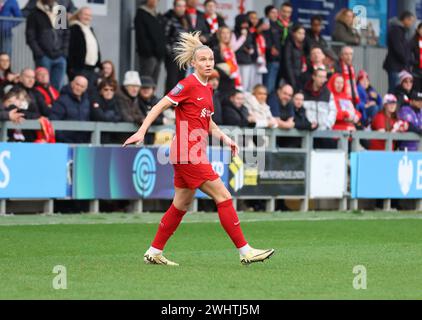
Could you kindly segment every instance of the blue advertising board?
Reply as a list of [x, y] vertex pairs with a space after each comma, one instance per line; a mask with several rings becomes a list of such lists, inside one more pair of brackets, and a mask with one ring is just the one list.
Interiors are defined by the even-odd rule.
[[292, 19], [294, 21], [304, 25], [307, 29], [309, 26], [311, 17], [315, 15], [320, 15], [323, 19], [324, 28], [322, 32], [323, 35], [331, 38], [332, 30], [334, 23], [335, 19], [335, 15], [339, 12], [341, 8], [347, 7], [348, 0], [323, 0], [319, 1], [311, 0], [294, 0], [290, 1], [294, 8]]
[[69, 149], [68, 145], [60, 144], [30, 144], [0, 143], [0, 198], [29, 199], [64, 198], [69, 197], [68, 188], [68, 181]]
[[374, 199], [422, 199], [422, 153], [416, 152], [360, 152], [351, 154], [351, 186], [352, 198], [359, 199], [363, 198]]
[[[74, 154], [73, 187], [73, 198], [78, 199], [103, 199], [107, 200], [118, 199], [172, 199], [174, 195], [173, 168], [169, 160], [169, 146], [134, 148], [106, 147], [75, 147]], [[230, 152], [219, 148], [209, 148], [208, 152], [211, 163], [223, 181], [228, 187]], [[199, 198], [206, 198], [204, 194], [199, 192], [195, 195]]]

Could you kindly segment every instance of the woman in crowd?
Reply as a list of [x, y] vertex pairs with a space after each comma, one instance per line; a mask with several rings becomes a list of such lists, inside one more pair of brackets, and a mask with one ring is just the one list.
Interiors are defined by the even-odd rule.
[[415, 34], [412, 40], [411, 41], [410, 46], [412, 53], [413, 74], [415, 82], [414, 86], [416, 91], [421, 91], [422, 87], [422, 23], [420, 23], [417, 27]]
[[[397, 98], [391, 94], [386, 94], [383, 99], [383, 109], [373, 119], [371, 127], [373, 131], [386, 132], [406, 132], [408, 129], [408, 123], [398, 119], [397, 112], [398, 105], [397, 104]], [[369, 146], [369, 150], [379, 150], [386, 151], [386, 144], [385, 140], [371, 140]], [[395, 149], [395, 145], [393, 145], [393, 150]]]
[[344, 79], [342, 75], [336, 72], [330, 79], [327, 85], [328, 88], [333, 95], [337, 110], [336, 121], [333, 127], [333, 130], [348, 131], [356, 131], [356, 126], [360, 121], [361, 115], [354, 107], [352, 102], [348, 96], [345, 91]]
[[286, 82], [292, 86], [296, 91], [302, 89], [303, 85], [301, 81], [301, 75], [307, 71], [307, 65], [306, 58], [304, 50], [305, 32], [305, 28], [301, 25], [295, 25], [292, 29], [291, 37], [287, 40], [286, 45], [284, 50], [283, 61], [284, 75]]
[[394, 93], [394, 94], [397, 99], [398, 108], [400, 109], [401, 107], [405, 105], [409, 105], [410, 101], [410, 97], [413, 90], [414, 84], [414, 79], [412, 75], [408, 71], [404, 70], [403, 71], [399, 73], [400, 84], [395, 88]]
[[362, 114], [361, 122], [362, 126], [366, 128], [371, 124], [374, 117], [382, 108], [382, 99], [375, 89], [371, 86], [368, 74], [362, 69], [358, 74], [358, 81], [357, 88], [360, 100], [360, 102], [357, 106], [357, 110]]
[[245, 101], [244, 105], [248, 110], [250, 115], [254, 116], [256, 123], [256, 127], [271, 128], [277, 128], [278, 124], [277, 120], [272, 116], [269, 105], [267, 104], [268, 92], [267, 88], [261, 84], [257, 84], [253, 89], [252, 93], [245, 92]]
[[332, 36], [333, 41], [343, 42], [349, 45], [360, 45], [360, 37], [356, 29], [353, 28], [354, 14], [352, 10], [347, 8], [344, 8], [340, 10], [336, 16]]
[[68, 63], [68, 76], [70, 81], [72, 81], [76, 75], [82, 75], [89, 80], [89, 91], [95, 90], [97, 76], [95, 69], [100, 67], [101, 59], [100, 47], [93, 29], [91, 26], [92, 20], [92, 10], [88, 7], [83, 7], [77, 11], [70, 21], [70, 37]]

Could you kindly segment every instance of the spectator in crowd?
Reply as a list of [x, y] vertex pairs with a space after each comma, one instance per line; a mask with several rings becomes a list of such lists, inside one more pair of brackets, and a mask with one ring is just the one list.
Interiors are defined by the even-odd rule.
[[252, 81], [252, 88], [258, 84], [262, 84], [263, 80], [263, 75], [268, 73], [266, 58], [266, 42], [264, 34], [265, 31], [269, 30], [269, 24], [266, 20], [259, 19], [257, 14], [254, 10], [247, 13], [250, 26], [249, 30], [252, 36], [255, 53], [253, 56], [254, 63], [253, 65], [254, 69]]
[[115, 67], [112, 61], [108, 60], [106, 60], [101, 63], [100, 70], [98, 75], [97, 84], [98, 85], [104, 80], [113, 80], [117, 82]]
[[[291, 19], [293, 12], [293, 7], [290, 2], [286, 1], [281, 6], [279, 12], [279, 16], [277, 21], [277, 25], [279, 29], [280, 39], [280, 61], [283, 61], [284, 48], [290, 35], [291, 28], [293, 27], [293, 22]], [[276, 82], [276, 88], [278, 85], [284, 77], [284, 73], [285, 69], [280, 66], [280, 67]]]
[[235, 49], [237, 63], [239, 67], [240, 75], [242, 83], [242, 86], [245, 91], [251, 91], [253, 87], [254, 83], [255, 73], [254, 63], [256, 59], [256, 51], [252, 34], [249, 31], [249, 25], [248, 20], [246, 15], [241, 14], [236, 17], [235, 22], [235, 28], [234, 33], [237, 41], [241, 41], [242, 44]]
[[39, 0], [35, 8], [28, 17], [26, 28], [26, 39], [27, 43], [31, 49], [35, 60], [36, 67], [44, 67], [48, 69], [51, 76], [52, 85], [59, 90], [62, 88], [67, 66], [66, 58], [68, 54], [70, 31], [66, 28], [62, 28], [56, 29], [54, 26], [57, 19], [57, 13], [53, 9], [55, 2], [54, 0]]
[[0, 111], [0, 121], [11, 121], [16, 124], [21, 124], [25, 118], [24, 113], [20, 112], [22, 102], [19, 98], [25, 93], [20, 89], [12, 89], [7, 93], [3, 96]]
[[140, 72], [141, 76], [151, 76], [156, 84], [158, 81], [161, 64], [165, 57], [166, 51], [166, 42], [163, 25], [162, 24], [162, 16], [157, 11], [158, 0], [147, 0], [138, 8], [135, 19], [135, 26], [137, 50], [140, 64]]
[[403, 71], [399, 73], [399, 79], [400, 83], [395, 89], [393, 92], [395, 96], [397, 99], [398, 108], [400, 108], [405, 105], [409, 105], [410, 101], [410, 96], [413, 90], [414, 80], [412, 74], [404, 70]]
[[291, 102], [294, 92], [294, 90], [292, 86], [288, 84], [284, 84], [279, 87], [277, 91], [270, 95], [268, 99], [268, 104], [270, 107], [271, 112], [273, 116], [277, 121], [278, 125], [278, 128], [288, 130], [294, 128], [294, 108]]
[[[62, 89], [59, 99], [54, 102], [49, 118], [50, 120], [75, 121], [90, 121], [91, 116], [90, 111], [90, 102], [87, 95], [88, 81], [84, 76], [76, 76], [73, 81]], [[65, 143], [88, 143], [90, 140], [90, 132], [70, 131], [58, 131], [56, 134], [57, 141]]]
[[202, 42], [205, 43], [207, 42], [207, 37], [205, 36], [207, 33], [208, 28], [206, 27], [207, 23], [203, 12], [197, 9], [197, 8], [199, 4], [199, 0], [186, 0], [186, 14], [189, 24], [191, 30], [193, 30], [200, 31], [202, 35], [200, 37]]
[[[395, 96], [391, 94], [386, 94], [383, 99], [383, 110], [378, 113], [374, 118], [371, 127], [373, 131], [386, 132], [406, 132], [408, 128], [408, 123], [403, 121], [399, 121], [397, 114], [397, 100]], [[371, 140], [369, 146], [369, 150], [386, 150], [386, 144], [385, 140]], [[393, 150], [395, 149], [395, 145], [393, 145]]]
[[37, 119], [43, 116], [48, 117], [51, 109], [47, 107], [44, 101], [43, 97], [35, 87], [35, 82], [36, 82], [34, 69], [26, 68], [22, 70], [19, 78], [19, 82], [16, 86], [24, 90], [28, 96], [28, 101], [29, 103], [28, 108], [25, 112], [25, 117], [28, 119]]
[[[49, 111], [52, 107], [54, 102], [59, 98], [60, 94], [57, 89], [54, 88], [50, 83], [50, 78], [49, 73], [47, 69], [42, 67], [40, 67], [35, 70], [36, 83], [35, 88], [41, 95], [44, 101], [44, 105], [47, 107]], [[44, 115], [48, 117], [49, 112]]]
[[382, 108], [382, 98], [372, 86], [370, 82], [368, 74], [363, 70], [361, 70], [358, 75], [358, 83], [357, 88], [360, 100], [360, 102], [357, 106], [357, 110], [362, 114], [361, 124], [365, 129], [371, 124], [374, 117]]
[[213, 97], [214, 113], [212, 117], [213, 121], [220, 126], [223, 122], [222, 113], [222, 100], [221, 95], [219, 89], [220, 79], [220, 75], [217, 70], [214, 70], [211, 75], [208, 79], [208, 84], [212, 85], [213, 91]]
[[121, 107], [122, 119], [125, 122], [130, 122], [139, 125], [143, 122], [145, 118], [142, 113], [139, 105], [141, 82], [140, 77], [138, 71], [130, 71], [126, 72], [122, 88], [117, 94], [118, 103]]
[[[99, 84], [98, 88], [99, 96], [95, 99], [91, 105], [91, 118], [93, 121], [106, 122], [118, 122], [122, 121], [122, 115], [120, 109], [121, 109], [115, 96], [118, 86], [116, 81], [111, 79], [105, 79]], [[106, 140], [110, 141], [112, 139], [103, 139], [103, 141]]]
[[356, 106], [360, 102], [359, 97], [357, 90], [357, 75], [354, 68], [353, 63], [353, 54], [354, 52], [352, 47], [346, 46], [341, 49], [340, 58], [339, 62], [337, 66], [336, 71], [342, 75], [344, 79], [345, 87], [345, 91], [348, 97], [353, 103]]
[[6, 81], [7, 81], [7, 76], [11, 71], [11, 65], [10, 56], [9, 54], [5, 52], [1, 52], [0, 55], [0, 84], [1, 84]]
[[321, 16], [317, 15], [311, 17], [311, 28], [306, 30], [306, 35], [304, 49], [306, 56], [310, 56], [310, 52], [313, 47], [318, 47], [322, 49], [326, 48], [329, 46], [328, 45], [324, 38], [323, 38], [321, 33], [323, 28], [323, 20]]
[[290, 2], [286, 1], [281, 5], [279, 13], [279, 17], [277, 21], [277, 24], [280, 30], [281, 38], [280, 37], [281, 44], [282, 50], [289, 36], [290, 30], [293, 26], [293, 21], [292, 23], [291, 19], [293, 12], [293, 7]]
[[[337, 110], [333, 95], [325, 85], [327, 78], [327, 71], [324, 69], [316, 69], [311, 80], [305, 85], [304, 92], [304, 107], [306, 111], [306, 115], [309, 121], [318, 125], [317, 130], [331, 130], [336, 122]], [[336, 141], [332, 139], [315, 139], [314, 148], [331, 149], [336, 147]]]
[[[399, 110], [398, 115], [398, 119], [407, 123], [408, 123], [408, 131], [413, 132], [417, 134], [422, 135], [422, 92], [418, 91], [413, 91], [410, 100], [410, 106], [404, 106]], [[401, 141], [400, 144], [400, 149], [403, 150], [414, 151], [418, 151], [419, 145], [419, 141]]]
[[165, 91], [168, 92], [174, 88], [178, 82], [182, 80], [185, 76], [186, 72], [185, 70], [180, 70], [175, 61], [174, 60], [175, 56], [174, 55], [173, 50], [178, 40], [179, 33], [186, 32], [190, 31], [189, 23], [188, 19], [186, 15], [186, 0], [174, 0], [174, 8], [169, 10], [165, 15], [165, 26], [166, 48], [166, 52], [165, 65], [167, 73]]
[[[72, 0], [56, 0], [57, 4], [65, 7], [69, 19], [71, 15], [77, 11], [77, 7], [74, 4]], [[36, 9], [38, 0], [29, 0], [26, 5], [22, 11], [23, 17], [27, 17]]]
[[280, 41], [281, 35], [279, 26], [277, 25], [278, 17], [278, 10], [274, 6], [270, 5], [265, 8], [265, 15], [267, 20], [269, 21], [270, 27], [268, 30], [264, 31], [264, 35], [266, 43], [266, 59], [268, 72], [263, 75], [263, 84], [267, 87], [270, 94], [274, 91], [277, 85], [277, 81], [278, 73], [280, 68], [281, 52], [281, 43]]
[[388, 31], [387, 40], [388, 53], [384, 62], [383, 67], [388, 72], [389, 92], [393, 93], [395, 88], [399, 83], [399, 73], [404, 70], [410, 70], [412, 58], [412, 52], [408, 41], [406, 35], [409, 29], [411, 28], [415, 21], [415, 15], [409, 11], [405, 11], [400, 16], [400, 20], [394, 19], [390, 22]]
[[[22, 14], [20, 10], [19, 5], [16, 0], [2, 0], [0, 6], [0, 22], [0, 52], [4, 52], [11, 56], [12, 54], [12, 29], [20, 23], [19, 21], [7, 21], [7, 18], [21, 18]], [[5, 18], [5, 20], [2, 19]]]
[[306, 116], [306, 111], [303, 106], [304, 104], [304, 95], [302, 91], [298, 91], [293, 97], [292, 101], [294, 108], [294, 119], [295, 129], [300, 130], [315, 130], [318, 126], [317, 122], [315, 122], [311, 123]]
[[335, 19], [335, 23], [333, 29], [332, 37], [333, 41], [343, 42], [349, 45], [359, 45], [361, 40], [359, 35], [357, 31], [353, 26], [354, 14], [352, 10], [347, 8], [342, 8], [337, 14]]
[[244, 104], [248, 111], [250, 115], [254, 116], [256, 123], [256, 127], [271, 128], [278, 128], [278, 122], [273, 116], [270, 109], [269, 105], [267, 104], [268, 92], [267, 88], [261, 84], [257, 84], [253, 89], [252, 93], [246, 92], [244, 93], [245, 97], [245, 102]]
[[230, 95], [229, 99], [226, 99], [223, 103], [223, 124], [228, 126], [249, 127], [254, 127], [256, 120], [253, 116], [249, 114], [248, 109], [244, 106], [245, 100], [244, 93], [238, 90], [234, 90]]
[[302, 89], [301, 76], [307, 70], [306, 57], [304, 51], [305, 29], [302, 25], [295, 25], [292, 29], [291, 33], [291, 37], [287, 41], [285, 47], [283, 58], [283, 63], [285, 71], [283, 72], [286, 82], [292, 86], [296, 90]]
[[[155, 96], [155, 91], [156, 85], [151, 77], [143, 76], [141, 79], [139, 106], [144, 118], [148, 115], [152, 108], [154, 106], [158, 103], [160, 99]], [[160, 114], [154, 122], [153, 125], [164, 125], [168, 124], [163, 114]]]
[[329, 79], [332, 75], [332, 74], [336, 73], [336, 69], [338, 61], [338, 57], [336, 53], [330, 48], [328, 47], [323, 50], [324, 56], [325, 54], [324, 64], [327, 71], [327, 78]]
[[89, 93], [96, 89], [96, 84], [97, 74], [95, 70], [100, 67], [101, 59], [100, 47], [93, 29], [91, 26], [92, 18], [92, 10], [88, 7], [83, 7], [75, 13], [70, 21], [70, 37], [68, 61], [67, 67], [69, 81], [72, 81], [76, 75], [82, 75], [88, 80], [89, 86]]
[[204, 7], [205, 11], [204, 16], [206, 22], [205, 26], [205, 30], [204, 36], [206, 41], [204, 43], [213, 48], [217, 43], [217, 32], [219, 28], [226, 25], [224, 18], [217, 13], [217, 4], [216, 0], [206, 0], [204, 3]]
[[314, 70], [319, 68], [320, 69], [325, 69], [326, 67], [324, 62], [325, 62], [326, 57], [321, 47], [315, 46], [310, 49], [310, 57], [306, 70], [301, 76], [301, 82], [304, 84], [311, 80]]
[[414, 87], [416, 91], [422, 91], [422, 23], [418, 24], [415, 34], [410, 43], [410, 47], [412, 54], [412, 71], [414, 78], [415, 83]]
[[330, 79], [327, 85], [328, 90], [329, 89], [333, 96], [337, 111], [336, 116], [336, 121], [332, 129], [342, 131], [356, 131], [356, 125], [360, 122], [361, 116], [360, 112], [357, 111], [349, 97], [345, 92], [345, 86], [344, 79], [341, 74], [335, 73]]
[[[242, 89], [242, 80], [235, 52], [235, 37], [229, 27], [224, 26], [219, 28], [217, 33], [218, 45], [214, 47], [215, 68], [220, 73], [220, 82], [219, 89], [221, 94], [221, 98], [227, 97], [234, 89]], [[243, 40], [246, 38], [244, 35]]]

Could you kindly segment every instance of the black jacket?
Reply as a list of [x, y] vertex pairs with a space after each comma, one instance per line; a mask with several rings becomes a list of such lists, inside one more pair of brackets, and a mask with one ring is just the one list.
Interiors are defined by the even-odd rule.
[[[87, 46], [84, 34], [81, 28], [78, 24], [75, 24], [70, 27], [70, 41], [69, 45], [68, 66], [68, 70], [76, 70], [81, 69], [85, 67], [85, 62], [87, 51]], [[101, 56], [100, 47], [97, 39], [98, 49], [98, 61], [94, 67], [101, 67]], [[96, 38], [95, 34], [92, 28], [91, 30]]]
[[328, 47], [328, 45], [325, 39], [324, 39], [321, 34], [318, 39], [316, 37], [309, 28], [306, 31], [305, 44], [304, 49], [306, 56], [309, 56], [311, 48], [315, 46], [317, 46], [323, 49]]
[[122, 116], [118, 102], [114, 96], [111, 100], [105, 100], [103, 97], [99, 96], [94, 101], [91, 106], [91, 118], [93, 121], [106, 122], [122, 122]]
[[164, 32], [163, 19], [161, 15], [154, 16], [142, 8], [142, 7], [137, 10], [137, 13], [135, 19], [135, 27], [136, 37], [137, 51], [140, 56], [145, 58], [154, 57], [160, 60], [165, 57], [166, 49], [166, 40]]
[[[266, 58], [267, 62], [280, 62], [281, 54], [282, 54], [281, 49], [281, 40], [280, 42], [281, 35], [281, 31], [276, 22], [270, 21], [270, 29], [267, 30], [263, 32], [266, 42]], [[278, 51], [278, 55], [274, 55], [271, 53], [271, 49], [274, 48]]]
[[399, 72], [405, 69], [410, 70], [411, 63], [412, 59], [412, 54], [410, 48], [409, 42], [406, 38], [406, 28], [398, 21], [392, 21], [389, 28], [388, 32], [387, 41], [388, 51], [387, 56], [384, 62], [383, 68], [388, 72]]
[[[237, 63], [240, 65], [245, 65], [252, 64], [256, 58], [256, 44], [253, 35], [249, 32], [248, 32], [246, 40], [240, 48], [235, 52], [236, 56]], [[235, 22], [235, 29], [234, 34], [238, 40], [241, 36], [241, 26], [243, 22], [247, 20], [246, 16], [241, 14], [236, 17]], [[250, 55], [249, 50], [254, 48], [254, 53]]]
[[164, 31], [166, 39], [166, 53], [169, 57], [173, 57], [173, 50], [179, 38], [179, 34], [183, 32], [188, 32], [190, 29], [188, 20], [186, 16], [177, 17], [172, 9], [166, 13], [164, 17], [165, 21], [164, 26]]
[[[218, 43], [217, 34], [218, 33], [211, 34], [211, 30], [210, 26], [206, 20], [205, 16], [204, 15], [205, 23], [205, 28], [202, 35], [206, 38], [206, 40], [205, 44], [211, 47], [212, 47]], [[227, 25], [226, 24], [225, 21], [223, 17], [219, 15], [217, 15], [217, 20], [219, 28], [220, 28]]]
[[302, 72], [302, 65], [304, 54], [303, 48], [298, 48], [295, 44], [291, 37], [289, 38], [286, 43], [284, 51], [283, 60], [283, 66], [284, 72], [283, 72], [286, 82], [291, 85], [296, 90], [302, 88], [303, 86], [300, 79]]
[[222, 125], [223, 123], [223, 112], [220, 94], [218, 90], [215, 90], [213, 95], [214, 113], [212, 117], [213, 121], [218, 125]]
[[311, 122], [307, 119], [306, 115], [306, 111], [303, 107], [298, 109], [298, 108], [295, 107], [294, 110], [294, 116], [295, 128], [298, 130], [312, 130], [312, 126]]
[[64, 29], [55, 29], [46, 13], [36, 7], [27, 18], [26, 31], [26, 40], [33, 53], [34, 59], [39, 59], [46, 56], [52, 59], [56, 59], [60, 57], [67, 57], [69, 46], [70, 32], [68, 28]]
[[247, 108], [243, 105], [240, 109], [236, 107], [235, 107], [229, 100], [224, 102], [223, 109], [223, 124], [228, 126], [249, 127], [254, 126], [253, 124], [251, 125], [248, 120], [249, 113]]
[[[147, 100], [144, 100], [141, 96], [139, 99], [139, 106], [140, 110], [145, 118], [146, 118], [148, 114], [151, 110], [160, 100], [155, 96], [154, 95], [151, 99]], [[164, 117], [161, 113], [153, 123], [152, 125], [163, 125], [163, 121]]]
[[29, 89], [25, 87], [21, 84], [20, 83], [15, 86], [25, 90], [30, 98], [30, 101], [28, 111], [27, 109], [28, 114], [25, 113], [25, 118], [28, 119], [37, 119], [41, 116], [49, 117], [51, 110], [46, 104], [44, 99], [40, 92], [33, 87], [34, 88]]

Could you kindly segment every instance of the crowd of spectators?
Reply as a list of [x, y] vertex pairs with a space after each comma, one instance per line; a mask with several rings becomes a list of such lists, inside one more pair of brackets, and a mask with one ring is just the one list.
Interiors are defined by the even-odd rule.
[[[92, 26], [92, 11], [89, 7], [76, 8], [71, 0], [30, 0], [24, 10], [20, 11], [15, 0], [1, 1], [0, 16], [26, 17], [26, 41], [32, 52], [36, 70], [26, 68], [18, 73], [11, 71], [11, 29], [15, 26], [1, 21], [2, 34], [0, 60], [0, 97], [2, 101], [1, 119], [19, 123], [26, 119], [37, 119], [142, 123], [148, 113], [159, 99], [155, 94], [162, 62], [166, 69], [165, 91], [169, 91], [192, 70], [180, 70], [174, 60], [174, 47], [181, 32], [201, 31], [201, 41], [214, 51], [215, 69], [209, 81], [214, 90], [215, 122], [220, 125], [306, 130], [368, 130], [422, 133], [422, 23], [418, 26], [413, 37], [407, 36], [416, 19], [412, 12], [405, 12], [389, 23], [388, 52], [383, 68], [388, 72], [389, 90], [384, 97], [373, 88], [367, 71], [354, 69], [354, 46], [361, 44], [361, 37], [353, 26], [354, 15], [352, 10], [345, 8], [337, 14], [333, 27], [332, 40], [345, 43], [337, 55], [322, 35], [323, 19], [319, 16], [312, 16], [309, 30], [291, 19], [295, 8], [287, 1], [279, 7], [267, 6], [264, 12], [249, 11], [236, 17], [233, 31], [228, 27], [223, 17], [217, 13], [217, 0], [205, 0], [203, 12], [198, 9], [199, 0], [174, 0], [173, 8], [163, 13], [157, 12], [158, 0], [145, 0], [137, 10], [134, 22], [140, 69], [127, 71], [122, 82], [118, 82], [113, 61], [102, 61], [101, 45]], [[89, 142], [89, 134], [76, 132], [56, 132], [57, 141], [73, 143]], [[58, 13], [53, 9], [56, 4], [64, 5], [68, 10], [69, 29], [58, 29], [53, 26]], [[12, 141], [35, 141], [37, 136], [15, 130], [9, 135]], [[174, 125], [174, 111], [170, 109], [156, 120], [155, 125]], [[316, 140], [317, 148], [333, 148], [337, 144], [335, 139]], [[394, 147], [417, 150], [417, 142], [409, 142]], [[373, 141], [365, 146], [370, 149], [382, 149], [383, 143]], [[289, 147], [298, 145], [294, 139], [286, 139], [278, 143]], [[111, 135], [102, 139], [107, 142], [114, 142]]]

